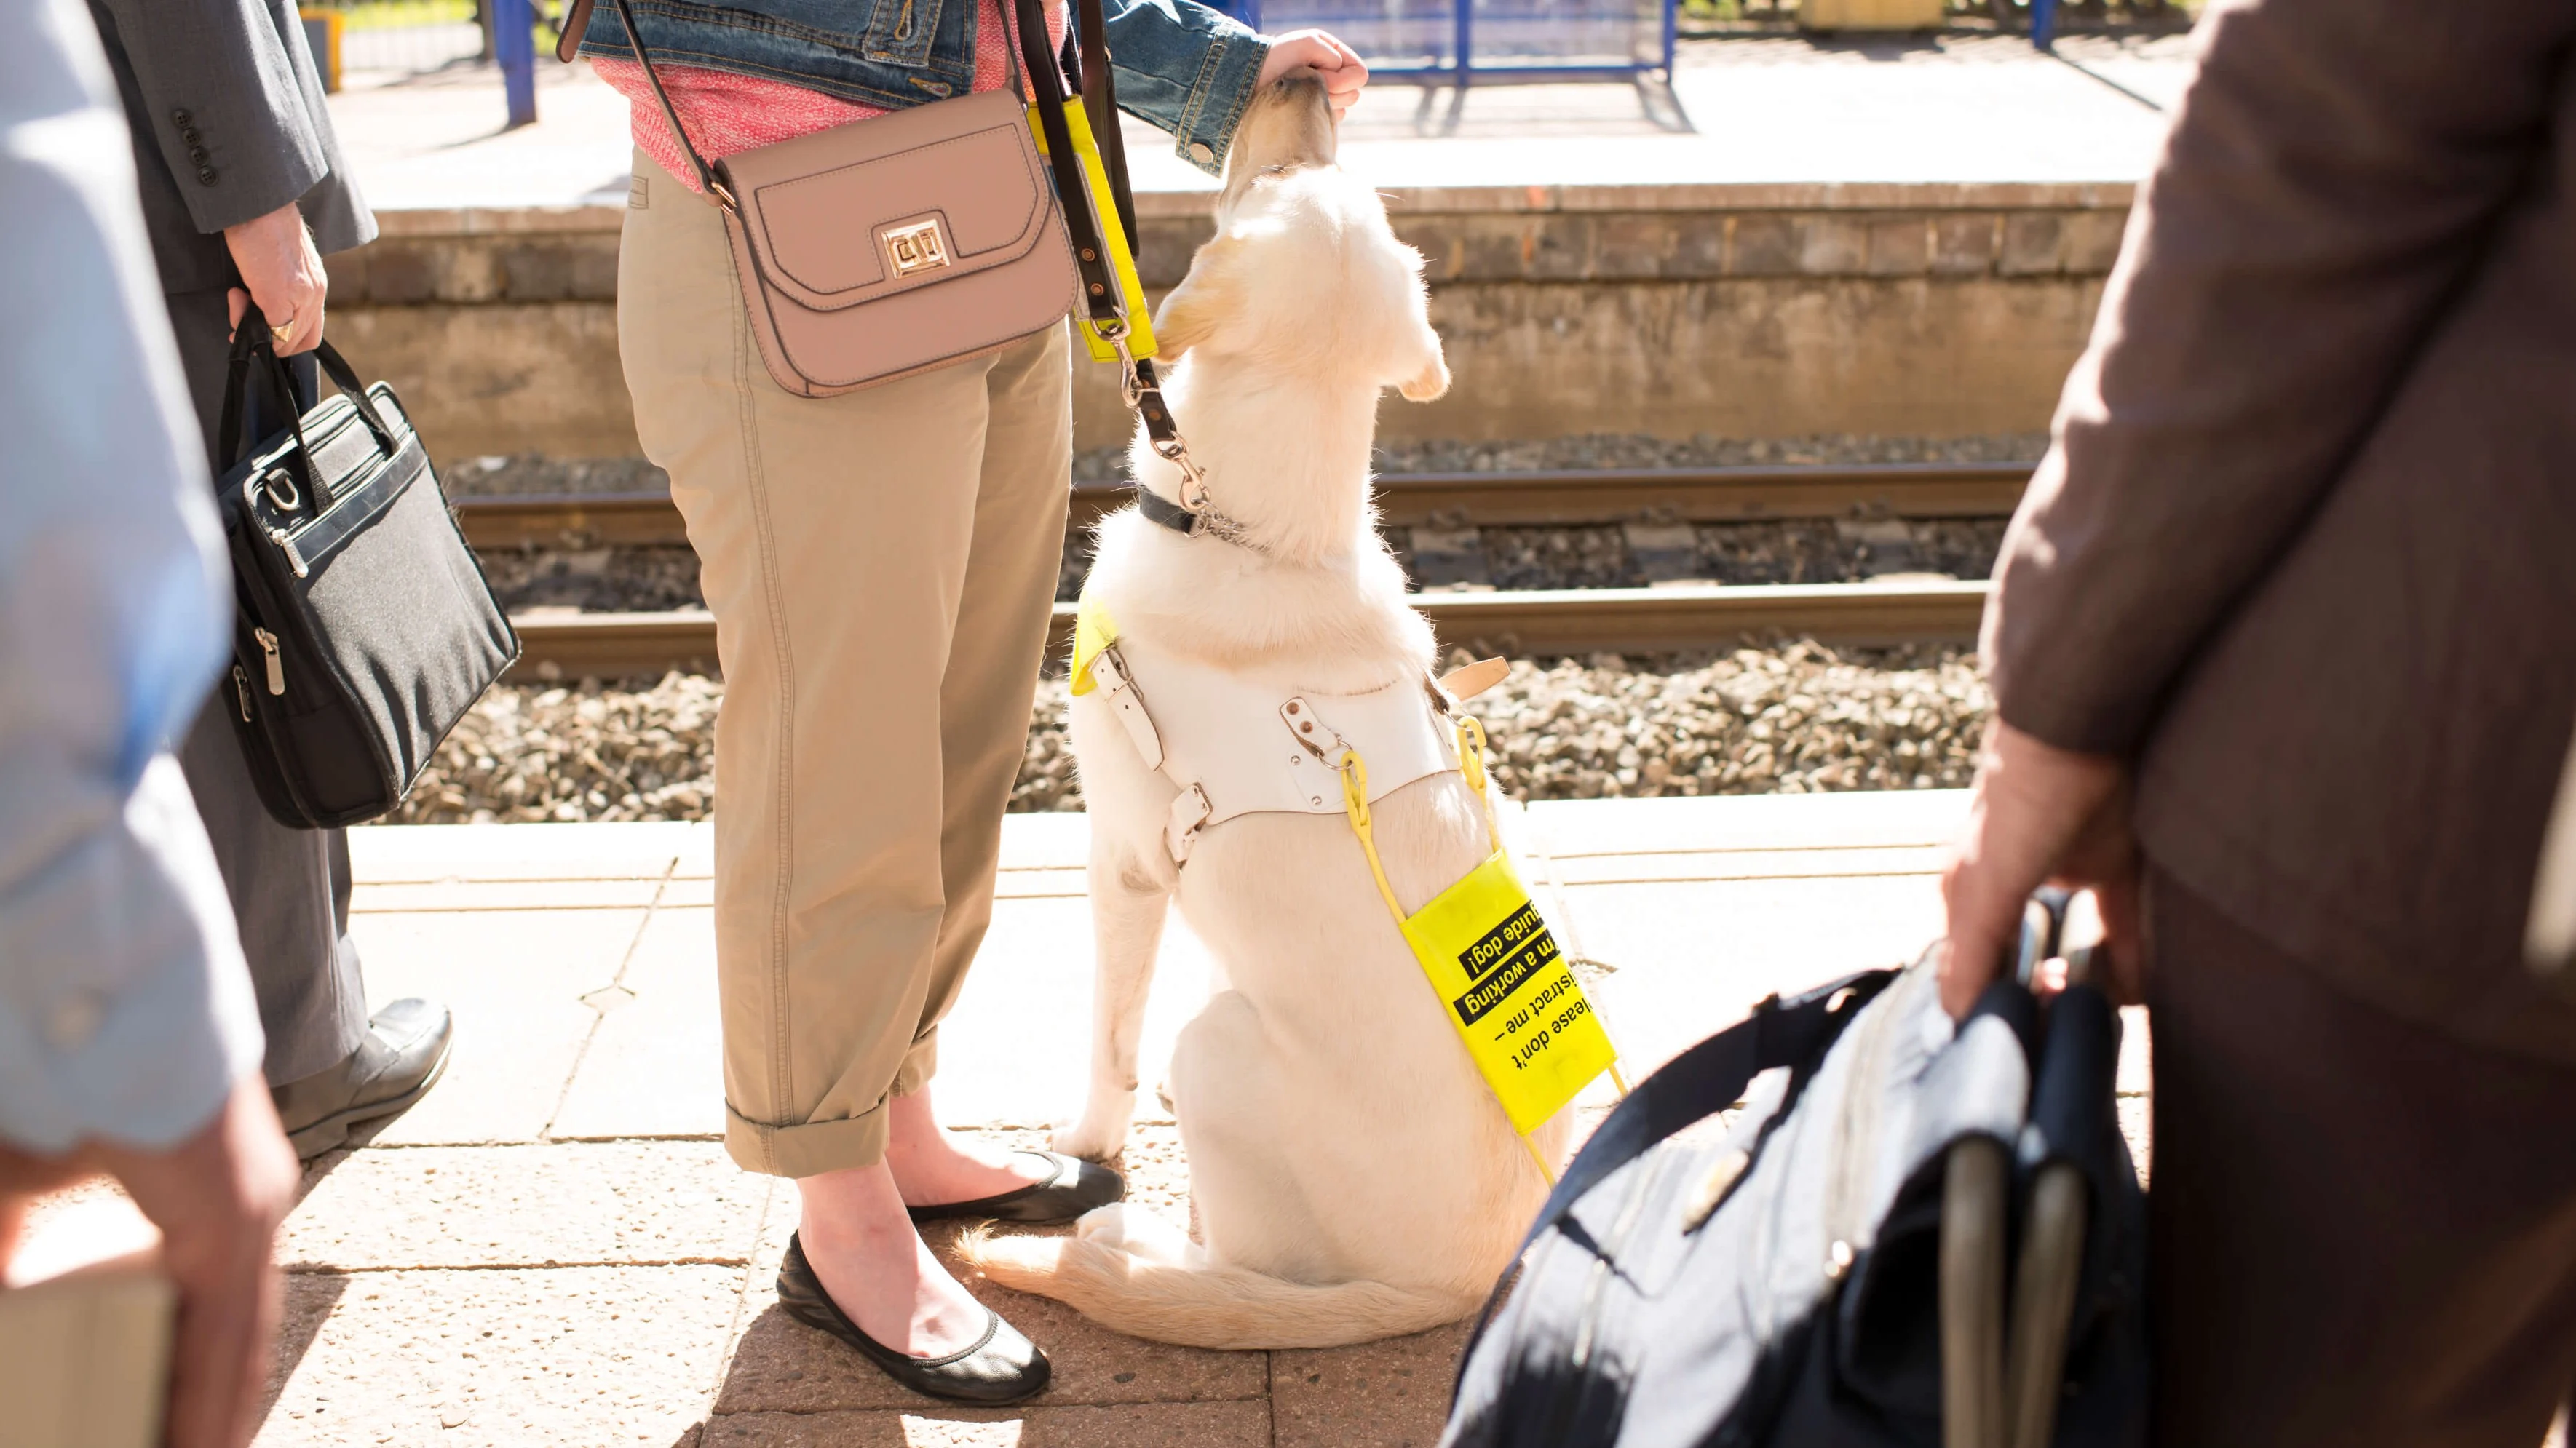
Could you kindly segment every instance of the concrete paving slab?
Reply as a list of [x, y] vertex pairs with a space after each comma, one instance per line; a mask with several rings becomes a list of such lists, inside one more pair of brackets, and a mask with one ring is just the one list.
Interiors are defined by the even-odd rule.
[[1435, 1448], [1444, 1425], [1458, 1358], [1464, 1349], [1471, 1324], [1461, 1323], [1424, 1333], [1345, 1348], [1321, 1350], [1288, 1350], [1273, 1352], [1271, 1398], [1276, 1448]]
[[291, 1275], [284, 1339], [293, 1352], [256, 1441], [263, 1448], [333, 1448], [377, 1442], [520, 1448], [538, 1444], [629, 1444], [660, 1448], [688, 1442], [706, 1408], [739, 1295], [740, 1267], [678, 1266]]
[[619, 822], [567, 824], [364, 826], [348, 831], [353, 874], [360, 886], [471, 881], [566, 880], [659, 880], [672, 873], [676, 861], [701, 852], [698, 841], [712, 833], [707, 824], [683, 822]]
[[[1075, 813], [1012, 815], [1004, 835], [997, 888], [998, 898], [1069, 898], [1084, 895], [1089, 832], [1086, 814]], [[712, 905], [712, 829], [708, 826], [686, 841], [660, 902], [668, 906]]]
[[712, 910], [704, 908], [672, 908], [667, 904], [646, 921], [617, 988], [590, 996], [601, 1017], [546, 1134], [555, 1139], [718, 1136], [724, 1128], [721, 1037]]
[[1046, 1406], [1042, 1404], [1014, 1410], [794, 1414], [770, 1413], [719, 1416], [709, 1423], [704, 1443], [732, 1448], [985, 1448], [1270, 1448], [1272, 1441], [1268, 1405], [1258, 1400], [1079, 1407]]
[[458, 880], [355, 885], [352, 893], [351, 914], [494, 912], [506, 911], [636, 910], [653, 905], [665, 886], [660, 878], [611, 879]]
[[373, 1009], [408, 995], [446, 1001], [456, 1016], [456, 1039], [446, 1076], [418, 1106], [389, 1126], [378, 1140], [385, 1145], [416, 1145], [535, 1141], [555, 1112], [580, 1051], [599, 1015], [582, 997], [615, 982], [646, 916], [643, 910], [367, 915], [352, 922]]
[[1021, 870], [1083, 869], [1087, 866], [1090, 837], [1088, 814], [1079, 811], [1016, 814], [1008, 817], [1000, 854], [1000, 868], [1006, 872]]
[[1936, 878], [1818, 879], [1581, 887], [1565, 891], [1585, 952], [1618, 968], [1589, 986], [1634, 1080], [1710, 1033], [1743, 1018], [1766, 994], [1794, 992], [1856, 970], [1909, 963], [1938, 932], [1941, 918]]
[[[1686, 43], [1670, 92], [1620, 85], [1487, 86], [1461, 93], [1385, 83], [1372, 86], [1342, 127], [1342, 163], [1375, 185], [1399, 189], [1548, 186], [1597, 187], [1824, 182], [2130, 182], [2146, 174], [2191, 66], [2187, 39], [2065, 38], [2052, 59], [2009, 37], [1938, 36], [1832, 43], [1789, 38]], [[581, 66], [568, 69], [544, 63], [537, 125], [507, 132], [497, 72], [465, 69], [427, 77], [356, 76], [331, 105], [344, 152], [379, 209], [623, 205], [632, 156], [627, 102]], [[1176, 156], [1170, 137], [1130, 120], [1126, 140], [1139, 193], [1205, 193], [1216, 183]]]
[[[1071, 896], [999, 900], [990, 929], [957, 1005], [941, 1028], [938, 1086], [943, 1117], [952, 1125], [1041, 1125], [1068, 1118], [1080, 1109], [1089, 1072], [1093, 955], [1087, 901], [1078, 892]], [[1176, 1033], [1205, 1000], [1209, 966], [1205, 950], [1176, 914], [1167, 928], [1140, 1049], [1140, 1069], [1148, 1086], [1139, 1103], [1140, 1119], [1168, 1119], [1151, 1093], [1167, 1065]]]
[[1618, 800], [1544, 801], [1526, 806], [1525, 816], [1541, 847], [1558, 860], [1690, 852], [1886, 849], [1936, 847], [1946, 844], [1965, 822], [1967, 790], [1925, 790]]
[[[1623, 969], [1600, 989], [1615, 1027], [1627, 1016], [1652, 1022], [1631, 1046], [1639, 1070], [1731, 1019], [1772, 989], [1794, 989], [1848, 970], [1909, 959], [1937, 928], [1938, 850], [1965, 812], [1964, 791], [1542, 803], [1523, 812], [1527, 835], [1551, 857], [1533, 876], [1555, 875], [1579, 949]], [[959, 1005], [943, 1029], [942, 1108], [956, 1125], [1039, 1125], [1077, 1110], [1088, 1074], [1091, 947], [1080, 862], [1089, 837], [1084, 815], [1011, 816], [995, 920]], [[661, 906], [638, 936], [632, 912], [599, 911], [619, 923], [590, 931], [553, 917], [529, 929], [583, 935], [591, 965], [557, 976], [554, 1044], [577, 1046], [587, 1022], [566, 1000], [599, 1018], [580, 1070], [547, 1131], [556, 1139], [707, 1135], [720, 1131], [720, 1057], [708, 878], [653, 884]], [[711, 863], [711, 829], [700, 824], [377, 829], [361, 868], [416, 881], [365, 887], [445, 892], [450, 903], [582, 904], [601, 878], [659, 868], [671, 875]], [[1176, 915], [1168, 932], [1142, 1056], [1147, 1081], [1158, 1084], [1176, 1033], [1203, 1000], [1210, 961]], [[390, 1140], [462, 1139], [441, 1096], [470, 1094], [462, 1080], [445, 1087]], [[507, 1063], [519, 1077], [560, 1067], [554, 1058], [516, 1055]], [[515, 969], [489, 985], [526, 1001], [532, 982]], [[622, 980], [609, 954], [628, 940], [635, 948]], [[1141, 1120], [1169, 1119], [1148, 1091]], [[528, 1133], [524, 1112], [506, 1126], [474, 1130]], [[1732, 883], [1751, 893], [1700, 890]]]
[[1556, 880], [1565, 886], [1805, 879], [1833, 879], [1935, 875], [1944, 863], [1947, 846], [1916, 846], [1893, 848], [1839, 848], [1642, 852], [1582, 856], [1557, 860]]
[[289, 1267], [342, 1271], [696, 1263], [741, 1266], [751, 1257], [774, 1180], [741, 1172], [714, 1142], [542, 1145], [357, 1151], [331, 1167], [288, 1219], [277, 1255]]
[[1005, 869], [999, 872], [996, 884], [996, 899], [1058, 899], [1087, 897], [1087, 868], [1076, 867], [1044, 869]]

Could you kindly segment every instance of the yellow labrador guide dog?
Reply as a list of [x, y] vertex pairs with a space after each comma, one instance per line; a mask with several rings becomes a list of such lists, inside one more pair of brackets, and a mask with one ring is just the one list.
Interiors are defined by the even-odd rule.
[[1062, 1299], [1121, 1332], [1224, 1349], [1338, 1345], [1426, 1329], [1473, 1311], [1505, 1266], [1567, 1146], [1566, 1102], [1613, 1062], [1607, 1038], [1513, 868], [1486, 792], [1482, 732], [1430, 673], [1434, 643], [1375, 527], [1368, 477], [1376, 407], [1386, 386], [1427, 402], [1449, 385], [1416, 253], [1394, 239], [1379, 196], [1338, 169], [1324, 89], [1309, 76], [1275, 83], [1252, 102], [1228, 160], [1216, 229], [1154, 325], [1164, 356], [1185, 359], [1163, 389], [1198, 478], [1137, 439], [1138, 506], [1105, 520], [1079, 617], [1070, 730], [1092, 823], [1089, 875], [1098, 964], [1092, 1080], [1082, 1117], [1055, 1136], [1058, 1151], [1100, 1159], [1120, 1151], [1133, 1118], [1142, 1016], [1167, 908], [1173, 898], [1219, 965], [1209, 1001], [1179, 1035], [1169, 1080], [1204, 1242], [1128, 1203], [1087, 1214], [1073, 1237], [979, 1236], [962, 1248], [996, 1282]]

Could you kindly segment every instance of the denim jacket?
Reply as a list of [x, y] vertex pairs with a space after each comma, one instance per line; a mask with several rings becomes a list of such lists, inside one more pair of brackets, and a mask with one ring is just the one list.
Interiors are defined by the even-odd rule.
[[[782, 81], [864, 104], [896, 110], [964, 94], [972, 87], [979, 0], [733, 0], [720, 5], [695, 0], [632, 0], [654, 60], [700, 66]], [[1175, 135], [1177, 154], [1206, 171], [1217, 172], [1269, 51], [1268, 40], [1196, 0], [1103, 0], [1119, 108]], [[615, 5], [596, 4], [579, 49], [586, 55], [632, 58], [629, 42]]]

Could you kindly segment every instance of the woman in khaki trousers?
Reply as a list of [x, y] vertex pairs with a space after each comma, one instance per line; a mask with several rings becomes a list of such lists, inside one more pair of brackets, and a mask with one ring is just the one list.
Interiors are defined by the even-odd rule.
[[[701, 566], [728, 692], [717, 730], [716, 911], [729, 1153], [747, 1169], [796, 1178], [803, 1211], [779, 1282], [782, 1305], [919, 1391], [969, 1402], [1014, 1402], [1046, 1386], [1045, 1356], [966, 1293], [923, 1244], [913, 1223], [936, 1215], [1063, 1221], [1124, 1192], [1115, 1173], [1041, 1152], [1000, 1153], [941, 1129], [930, 1096], [939, 1022], [955, 999], [990, 918], [1002, 816], [1017, 772], [1058, 574], [1071, 466], [1070, 353], [1063, 323], [988, 356], [834, 398], [804, 399], [778, 388], [756, 352], [719, 213], [696, 193], [609, 5], [595, 8], [582, 49], [634, 104], [638, 151], [619, 266], [619, 343], [645, 453], [666, 470]], [[696, 147], [711, 158], [946, 93], [1004, 83], [999, 4], [856, 0], [849, 46], [824, 43], [760, 13], [787, 0], [737, 0], [742, 9], [640, 7], [639, 26]], [[1121, 102], [1174, 134], [1182, 156], [1214, 170], [1253, 90], [1293, 66], [1318, 68], [1344, 108], [1367, 77], [1355, 55], [1319, 31], [1265, 39], [1188, 0], [1110, 0]]]

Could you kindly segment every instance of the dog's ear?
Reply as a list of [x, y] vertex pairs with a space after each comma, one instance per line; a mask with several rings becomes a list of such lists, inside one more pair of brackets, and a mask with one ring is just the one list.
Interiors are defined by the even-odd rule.
[[1413, 402], [1430, 402], [1446, 394], [1451, 382], [1451, 377], [1441, 354], [1435, 347], [1427, 364], [1421, 372], [1400, 384], [1401, 395]]
[[1399, 383], [1400, 393], [1410, 401], [1429, 402], [1443, 396], [1450, 388], [1451, 376], [1446, 364], [1443, 345], [1436, 331], [1425, 320], [1417, 324], [1416, 351], [1417, 371]]
[[1186, 352], [1209, 341], [1230, 319], [1241, 315], [1242, 301], [1236, 263], [1241, 246], [1231, 238], [1220, 236], [1203, 245], [1194, 257], [1190, 272], [1166, 297], [1153, 322], [1157, 354], [1167, 361], [1178, 361]]

